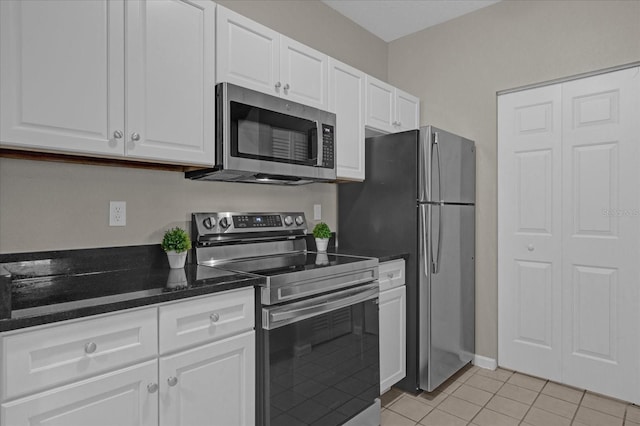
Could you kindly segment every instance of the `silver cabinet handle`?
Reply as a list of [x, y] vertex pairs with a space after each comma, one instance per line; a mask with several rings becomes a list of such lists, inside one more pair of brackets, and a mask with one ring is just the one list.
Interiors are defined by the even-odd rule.
[[123, 132], [119, 130], [115, 130], [117, 131], [114, 131], [113, 135], [115, 139], [121, 139], [123, 136]]
[[390, 279], [393, 279], [393, 275], [394, 277], [393, 273], [387, 273], [387, 277]]
[[278, 89], [281, 87], [281, 83], [279, 80], [277, 83], [276, 81], [275, 88]]
[[167, 379], [167, 381], [168, 385], [172, 387], [175, 386], [178, 382], [178, 381], [177, 377], [173, 376], [172, 376]]
[[283, 89], [286, 91], [288, 91], [290, 89], [290, 85], [288, 83], [284, 85]]
[[219, 314], [217, 313], [213, 313], [210, 315], [210, 319], [212, 323], [216, 323], [220, 318]]
[[134, 141], [139, 141], [140, 139], [140, 135], [137, 133], [135, 132], [131, 134], [131, 140]]
[[530, 251], [531, 252], [535, 250], [535, 248], [533, 244], [529, 244], [527, 248], [529, 252]]
[[89, 354], [94, 353], [97, 349], [97, 344], [94, 342], [88, 342], [90, 343], [86, 343], [84, 347], [85, 353]]
[[158, 389], [158, 384], [154, 383], [149, 383], [147, 387], [148, 392], [151, 393], [155, 393]]

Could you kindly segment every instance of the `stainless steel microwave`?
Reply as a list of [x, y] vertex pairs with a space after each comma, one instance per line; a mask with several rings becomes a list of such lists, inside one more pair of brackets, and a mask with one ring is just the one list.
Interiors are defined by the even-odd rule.
[[258, 92], [228, 83], [221, 83], [216, 86], [216, 131], [215, 152], [216, 164], [213, 168], [186, 172], [186, 177], [190, 179], [285, 184], [295, 185], [321, 181], [332, 181], [336, 179], [335, 136], [336, 115], [332, 113], [307, 106], [282, 98]]

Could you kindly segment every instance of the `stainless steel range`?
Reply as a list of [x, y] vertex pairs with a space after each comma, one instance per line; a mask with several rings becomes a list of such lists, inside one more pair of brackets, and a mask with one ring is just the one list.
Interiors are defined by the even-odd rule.
[[200, 265], [259, 275], [266, 278], [266, 284], [256, 290], [257, 379], [256, 390], [257, 424], [269, 426], [290, 425], [380, 425], [378, 310], [378, 259], [307, 251], [307, 227], [304, 213], [194, 213], [191, 218], [195, 260]]

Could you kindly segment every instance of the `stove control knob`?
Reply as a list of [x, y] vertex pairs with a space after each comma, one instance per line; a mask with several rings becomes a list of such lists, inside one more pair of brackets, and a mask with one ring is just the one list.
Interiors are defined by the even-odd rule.
[[223, 217], [219, 219], [218, 224], [224, 229], [225, 229], [229, 228], [230, 224], [227, 218], [228, 217]]
[[304, 224], [304, 220], [303, 216], [300, 215], [296, 217], [295, 221], [296, 225], [300, 226]]
[[211, 217], [210, 217], [203, 219], [203, 224], [206, 229], [211, 229], [216, 225], [216, 221], [215, 218]]
[[293, 223], [293, 218], [292, 220], [291, 216], [286, 216], [284, 219], [284, 224], [287, 226], [291, 226]]

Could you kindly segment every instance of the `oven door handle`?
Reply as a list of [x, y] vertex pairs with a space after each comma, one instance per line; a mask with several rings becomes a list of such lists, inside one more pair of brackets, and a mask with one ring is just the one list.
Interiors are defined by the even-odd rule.
[[295, 302], [284, 306], [265, 308], [262, 309], [263, 328], [269, 330], [275, 329], [280, 327], [342, 308], [360, 303], [372, 299], [378, 298], [379, 294], [379, 285], [377, 281], [371, 284], [352, 289], [341, 291], [299, 302]]

